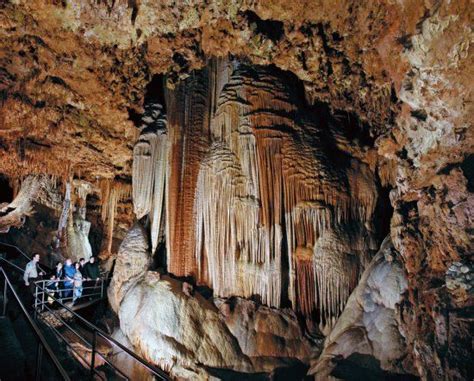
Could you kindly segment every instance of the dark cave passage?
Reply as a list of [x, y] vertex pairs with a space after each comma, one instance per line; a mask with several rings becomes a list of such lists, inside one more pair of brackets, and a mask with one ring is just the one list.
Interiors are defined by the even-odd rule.
[[11, 186], [10, 185], [9, 179], [5, 176], [1, 174], [0, 175], [0, 204], [3, 203], [10, 203], [13, 199], [13, 190]]

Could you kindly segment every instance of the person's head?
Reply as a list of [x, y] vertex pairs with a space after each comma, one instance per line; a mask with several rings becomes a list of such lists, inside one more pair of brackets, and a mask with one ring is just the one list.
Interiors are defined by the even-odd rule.
[[55, 280], [56, 278], [55, 274], [52, 274], [50, 277], [51, 280]]
[[58, 262], [56, 266], [57, 269], [60, 270], [61, 270], [63, 266], [62, 262]]
[[76, 268], [74, 269], [79, 269], [80, 267], [80, 262], [75, 262], [74, 266]]
[[66, 259], [65, 263], [67, 266], [71, 266], [72, 264], [72, 260], [68, 258], [69, 259]]
[[82, 257], [79, 261], [79, 262], [82, 267], [85, 263], [85, 259], [83, 258]]
[[92, 256], [89, 261], [90, 263], [94, 263], [95, 262], [95, 258], [96, 257]]
[[40, 258], [40, 254], [39, 253], [35, 253], [33, 256], [33, 260], [36, 262], [39, 262]]

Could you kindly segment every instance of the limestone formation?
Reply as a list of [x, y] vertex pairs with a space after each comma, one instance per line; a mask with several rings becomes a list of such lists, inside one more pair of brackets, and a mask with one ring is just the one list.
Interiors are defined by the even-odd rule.
[[[63, 234], [59, 249], [67, 256], [68, 236], [86, 236], [85, 219], [91, 223], [88, 237], [92, 252], [112, 259], [137, 217], [151, 238], [138, 241], [144, 259], [153, 255], [161, 268], [193, 285], [197, 294], [202, 285], [223, 298], [239, 296], [280, 309], [290, 307], [311, 334], [329, 334], [382, 238], [389, 233], [407, 276], [407, 290], [400, 307], [399, 326], [418, 375], [424, 380], [470, 379], [472, 372], [472, 272], [474, 197], [474, 138], [472, 124], [472, 0], [451, 1], [251, 0], [153, 2], [144, 0], [72, 1], [14, 0], [0, 4], [0, 158], [1, 190], [0, 225], [1, 239], [20, 245], [25, 251], [46, 251], [58, 228]], [[91, 184], [86, 219], [77, 218], [73, 183], [78, 180]], [[206, 377], [207, 370], [181, 367], [181, 378]], [[51, 180], [51, 186], [36, 199], [37, 183], [31, 176]], [[67, 202], [67, 183], [71, 183], [71, 203]]]
[[184, 294], [180, 283], [167, 277], [161, 277], [153, 272], [147, 272], [144, 277], [125, 294], [118, 310], [121, 329], [135, 349], [148, 360], [175, 374], [174, 367], [188, 369], [186, 379], [204, 379], [193, 371], [200, 368], [202, 372], [205, 367], [225, 368], [243, 372], [253, 371], [250, 360], [241, 352], [237, 339], [231, 335], [226, 326], [221, 320], [215, 307], [198, 294], [191, 298]]
[[[58, 201], [54, 194], [54, 182], [50, 177], [42, 175], [38, 176], [28, 176], [22, 181], [20, 189], [14, 200], [8, 204], [0, 204], [0, 233], [7, 233], [11, 227], [20, 227], [24, 224], [26, 217], [34, 213], [34, 202], [41, 202], [48, 205], [57, 206]], [[52, 195], [47, 193], [53, 193]]]
[[260, 295], [263, 303], [275, 307], [280, 307], [289, 300], [294, 309], [310, 317], [317, 309], [322, 327], [330, 327], [340, 313], [362, 270], [376, 247], [371, 226], [377, 197], [375, 181], [367, 165], [356, 160], [332, 160], [325, 151], [332, 141], [322, 133], [324, 128], [302, 112], [305, 100], [298, 98], [297, 89], [291, 87], [289, 78], [279, 78], [278, 74], [262, 67], [250, 67], [235, 61], [228, 62], [221, 60], [211, 62], [206, 70], [181, 83], [178, 89], [168, 94], [168, 132], [155, 136], [150, 127], [143, 129], [134, 152], [134, 199], [137, 218], [150, 213], [153, 252], [162, 226], [151, 216], [156, 198], [160, 207], [156, 213], [161, 217], [163, 203], [166, 198], [165, 234], [168, 271], [178, 276], [194, 276], [197, 282], [211, 287], [219, 297]]
[[[68, 184], [66, 184], [66, 194], [64, 200], [63, 213], [66, 213], [67, 217], [67, 257], [72, 259], [74, 261], [79, 261], [82, 257], [87, 261], [92, 255], [92, 249], [89, 240], [89, 235], [91, 224], [92, 223], [86, 220], [86, 208], [87, 196], [92, 191], [91, 183], [76, 181], [74, 185], [74, 199], [73, 210], [69, 211], [70, 198], [68, 201]], [[61, 228], [63, 214], [61, 214], [59, 226]]]
[[148, 235], [145, 230], [138, 221], [130, 230], [120, 246], [116, 260], [113, 277], [108, 289], [108, 298], [110, 305], [114, 311], [118, 313], [123, 299], [129, 290], [142, 278], [143, 278], [151, 263], [151, 258], [149, 250]]
[[213, 301], [224, 318], [225, 323], [234, 337], [236, 337], [243, 352], [253, 361], [258, 362], [260, 357], [273, 358], [273, 362], [268, 361], [275, 369], [275, 362], [279, 357], [281, 361], [292, 359], [307, 363], [311, 357], [315, 357], [316, 345], [306, 337], [295, 313], [289, 309], [283, 311], [259, 305], [258, 303], [240, 298], [232, 298], [228, 299], [217, 299]]
[[152, 252], [154, 252], [157, 246], [160, 233], [162, 229], [162, 220], [164, 220], [165, 210], [165, 181], [167, 173], [167, 163], [168, 145], [166, 124], [166, 120], [165, 116], [161, 115], [161, 105], [150, 105], [151, 110], [142, 117], [144, 123], [141, 130], [141, 135], [134, 148], [133, 173], [132, 171], [133, 187], [133, 194], [134, 210], [138, 219], [150, 213], [151, 227], [151, 232]]
[[405, 273], [398, 254], [394, 249], [389, 237], [387, 237], [379, 251], [363, 274], [357, 287], [350, 297], [344, 310], [330, 334], [325, 341], [323, 350], [317, 361], [313, 361], [313, 365], [309, 372], [314, 375], [316, 380], [322, 380], [329, 376], [339, 361], [349, 358], [353, 354], [369, 355], [380, 361], [381, 368], [398, 374], [414, 372], [410, 362], [406, 362], [407, 350], [406, 343], [398, 323], [397, 312], [397, 305], [401, 302], [408, 285]]

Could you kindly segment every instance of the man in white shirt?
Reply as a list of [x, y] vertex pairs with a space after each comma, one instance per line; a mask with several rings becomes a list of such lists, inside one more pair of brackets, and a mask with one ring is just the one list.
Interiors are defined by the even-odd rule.
[[34, 282], [39, 279], [38, 278], [39, 274], [41, 276], [45, 274], [39, 270], [38, 265], [40, 258], [40, 256], [37, 252], [36, 254], [34, 254], [33, 258], [26, 266], [23, 279], [24, 279], [25, 285], [30, 288], [31, 293], [34, 293], [35, 289], [35, 287]]

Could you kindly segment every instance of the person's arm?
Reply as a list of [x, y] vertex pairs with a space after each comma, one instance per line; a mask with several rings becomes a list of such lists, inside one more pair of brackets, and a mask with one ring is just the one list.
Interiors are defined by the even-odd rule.
[[23, 278], [26, 286], [30, 285], [29, 284], [29, 276], [31, 272], [31, 267], [29, 263], [28, 263], [25, 269]]

